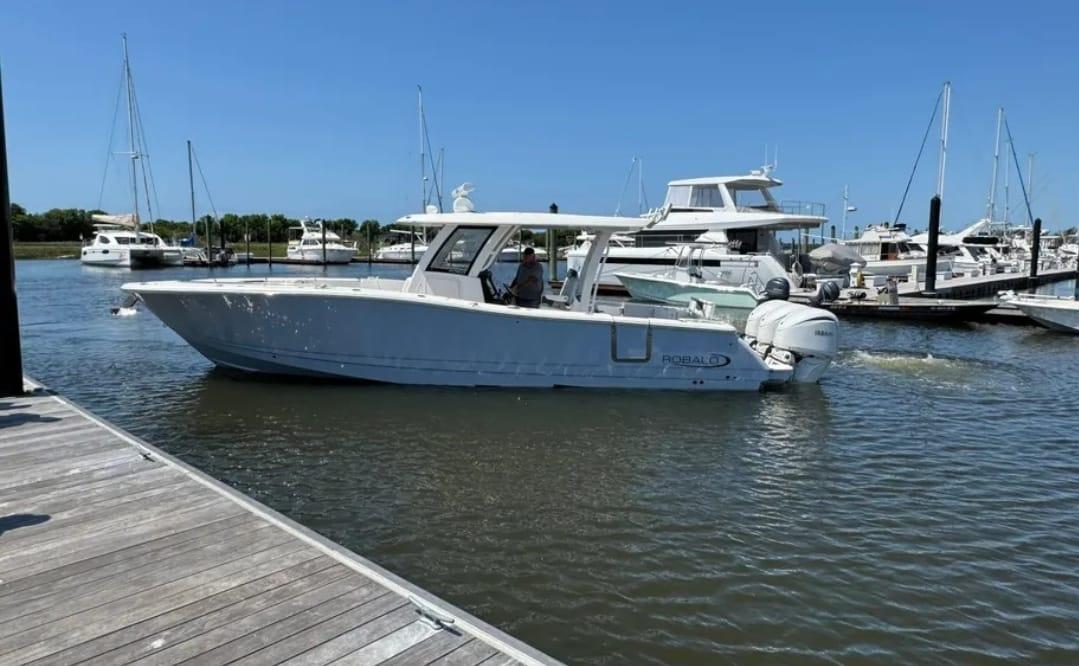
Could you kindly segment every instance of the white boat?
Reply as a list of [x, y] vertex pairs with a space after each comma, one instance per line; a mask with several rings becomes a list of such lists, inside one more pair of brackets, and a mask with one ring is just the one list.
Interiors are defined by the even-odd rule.
[[392, 261], [399, 262], [419, 260], [428, 249], [427, 243], [421, 234], [417, 232], [394, 229], [388, 229], [390, 233], [407, 236], [409, 240], [384, 246], [376, 252], [375, 259], [379, 261]]
[[512, 241], [503, 248], [499, 254], [498, 261], [505, 263], [519, 263], [522, 259], [524, 251], [527, 247], [532, 247], [538, 261], [545, 261], [548, 257], [546, 250], [542, 248], [527, 245], [516, 241]]
[[88, 265], [127, 268], [144, 268], [174, 266], [181, 266], [183, 262], [183, 254], [181, 248], [169, 246], [156, 234], [138, 230], [133, 214], [119, 216], [94, 214], [92, 218], [100, 223], [94, 225], [95, 231], [91, 242], [81, 249], [80, 259], [82, 263]]
[[[398, 221], [403, 224], [442, 227], [408, 279], [358, 278], [233, 279], [129, 283], [123, 286], [198, 351], [219, 366], [253, 372], [424, 385], [530, 387], [575, 387], [712, 391], [757, 390], [765, 386], [819, 380], [837, 351], [838, 322], [830, 312], [792, 303], [770, 306], [767, 318], [758, 318], [753, 347], [731, 325], [706, 318], [706, 308], [695, 302], [688, 308], [630, 303], [602, 304], [594, 298], [596, 271], [612, 232], [640, 230], [644, 219], [521, 212], [493, 213], [458, 212], [467, 207], [455, 201], [454, 213], [409, 215]], [[586, 229], [597, 236], [579, 274], [567, 278], [560, 293], [545, 296], [542, 308], [508, 306], [490, 276], [501, 249], [524, 228]]]
[[[915, 268], [920, 279], [924, 278], [927, 260], [923, 247], [917, 244], [913, 244], [904, 224], [883, 224], [868, 226], [857, 239], [838, 241], [842, 244], [854, 250], [866, 260], [866, 266], [862, 269], [866, 274], [890, 277], [908, 277]], [[950, 273], [952, 269], [952, 258], [938, 255], [937, 266], [938, 273]]]
[[292, 261], [314, 264], [348, 264], [356, 253], [356, 245], [343, 243], [336, 233], [323, 228], [324, 222], [320, 220], [310, 221], [305, 219], [300, 221], [299, 226], [289, 228], [289, 240], [286, 255]]
[[[712, 246], [705, 251], [702, 266], [706, 280], [735, 285], [756, 281], [762, 287], [769, 279], [787, 276], [787, 257], [775, 233], [780, 231], [817, 229], [826, 222], [822, 205], [809, 203], [779, 204], [770, 191], [783, 183], [771, 175], [767, 166], [742, 176], [699, 178], [670, 181], [660, 220], [648, 228], [631, 234], [635, 247], [611, 247], [603, 265], [600, 280], [602, 286], [617, 286], [620, 282], [616, 275], [651, 274], [673, 267], [678, 255], [677, 244], [706, 241]], [[567, 252], [567, 268], [575, 269], [588, 251], [588, 242]]]
[[1003, 300], [1009, 302], [1035, 321], [1042, 325], [1054, 330], [1073, 333], [1079, 333], [1079, 302], [1073, 298], [1034, 294], [1008, 295]]
[[679, 256], [671, 269], [653, 274], [637, 273], [615, 273], [618, 278], [634, 300], [679, 305], [687, 305], [693, 298], [712, 304], [714, 313], [739, 327], [743, 326], [750, 313], [763, 299], [757, 290], [747, 285], [733, 285], [705, 279], [703, 270], [704, 254], [711, 246], [703, 244], [687, 244], [679, 247]]
[[[152, 190], [152, 173], [142, 145], [142, 128], [138, 112], [128, 54], [126, 34], [122, 37], [123, 51], [123, 87], [126, 92], [129, 145], [126, 154], [130, 159], [132, 213], [118, 215], [98, 214], [92, 215], [95, 231], [92, 240], [80, 250], [80, 261], [86, 265], [128, 268], [145, 268], [183, 265], [183, 251], [180, 247], [170, 246], [153, 232], [152, 223], [149, 232], [143, 230], [140, 221], [140, 208], [139, 191], [141, 186], [146, 193]], [[155, 219], [148, 198], [145, 202], [149, 220]]]

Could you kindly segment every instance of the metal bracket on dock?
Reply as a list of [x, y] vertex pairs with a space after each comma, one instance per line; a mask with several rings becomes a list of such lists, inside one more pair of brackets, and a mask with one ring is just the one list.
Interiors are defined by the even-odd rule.
[[409, 595], [406, 599], [414, 606], [415, 606], [420, 617], [419, 621], [437, 631], [447, 628], [448, 625], [452, 625], [456, 622], [454, 618], [443, 613], [438, 609], [428, 604], [414, 596]]

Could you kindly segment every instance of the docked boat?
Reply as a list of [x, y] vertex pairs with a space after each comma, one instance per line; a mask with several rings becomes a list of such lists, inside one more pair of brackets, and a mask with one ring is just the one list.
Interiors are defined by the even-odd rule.
[[[860, 237], [856, 239], [839, 241], [852, 249], [864, 258], [865, 264], [862, 270], [871, 275], [902, 278], [909, 277], [914, 269], [921, 280], [925, 273], [927, 261], [926, 254], [920, 246], [911, 246], [911, 237], [906, 231], [906, 226], [902, 223], [893, 225], [884, 223], [877, 225], [871, 225], [864, 229]], [[938, 257], [937, 272], [950, 273], [952, 269], [952, 260], [947, 257]]]
[[[123, 55], [122, 86], [126, 94], [129, 145], [125, 154], [130, 160], [131, 213], [118, 215], [92, 214], [95, 232], [90, 242], [81, 249], [80, 260], [85, 265], [127, 268], [145, 268], [183, 265], [183, 252], [180, 247], [170, 246], [154, 232], [152, 222], [146, 232], [140, 222], [140, 187], [147, 193], [155, 189], [152, 184], [152, 172], [142, 144], [144, 135], [136, 100], [125, 33], [122, 37]], [[143, 202], [147, 212], [147, 219], [154, 220], [154, 215], [148, 195]]]
[[[702, 242], [712, 245], [704, 253], [702, 266], [705, 280], [735, 285], [753, 282], [763, 287], [771, 278], [788, 277], [787, 267], [789, 260], [776, 235], [780, 231], [805, 231], [818, 229], [827, 221], [822, 204], [803, 203], [780, 204], [770, 191], [783, 184], [765, 167], [742, 176], [698, 178], [670, 181], [659, 220], [647, 228], [631, 234], [634, 246], [611, 247], [601, 269], [600, 286], [616, 286], [621, 283], [616, 275], [653, 274], [673, 267], [679, 255], [678, 244]], [[567, 268], [577, 269], [589, 250], [589, 242], [584, 242], [567, 253]]]
[[84, 265], [140, 269], [183, 265], [183, 254], [180, 248], [167, 245], [159, 236], [151, 232], [140, 231], [136, 215], [106, 215], [96, 214], [91, 217], [97, 222], [92, 240], [81, 249], [80, 260]]
[[678, 246], [679, 254], [672, 268], [652, 274], [640, 273], [615, 273], [633, 300], [678, 305], [686, 305], [693, 299], [711, 303], [715, 308], [714, 312], [735, 325], [744, 325], [749, 313], [764, 300], [764, 295], [750, 285], [733, 285], [705, 279], [703, 267], [705, 254], [712, 246], [697, 243]]
[[292, 261], [313, 264], [345, 264], [351, 261], [356, 251], [355, 244], [345, 244], [337, 234], [323, 227], [324, 221], [318, 220], [313, 222], [305, 219], [300, 221], [299, 226], [289, 228], [289, 239], [286, 257]]
[[1001, 299], [1013, 305], [1036, 322], [1053, 330], [1072, 333], [1079, 333], [1079, 299], [1037, 294], [1008, 294]]
[[407, 236], [408, 240], [383, 246], [377, 250], [375, 257], [377, 261], [407, 262], [417, 260], [427, 251], [428, 247], [423, 235], [418, 232], [393, 229], [389, 229], [390, 233]]
[[[733, 326], [708, 317], [708, 304], [695, 301], [686, 307], [630, 303], [602, 303], [594, 297], [598, 268], [612, 233], [641, 230], [646, 219], [539, 213], [471, 213], [471, 202], [454, 201], [454, 212], [405, 216], [400, 224], [441, 228], [407, 280], [374, 277], [349, 279], [309, 278], [233, 279], [128, 283], [122, 286], [186, 341], [218, 366], [253, 372], [424, 385], [528, 387], [568, 387], [755, 391], [765, 386], [818, 381], [837, 352], [838, 323], [834, 315], [823, 310], [784, 301], [772, 302], [755, 318], [753, 339], [743, 338]], [[570, 272], [559, 293], [546, 295], [540, 308], [527, 308], [508, 303], [507, 293], [495, 285], [491, 271], [501, 251], [522, 229], [586, 229], [596, 236], [579, 272]]]
[[546, 261], [548, 257], [546, 250], [542, 248], [527, 245], [518, 241], [513, 241], [500, 251], [498, 261], [505, 263], [519, 263], [522, 259], [524, 251], [528, 247], [532, 247], [538, 261]]

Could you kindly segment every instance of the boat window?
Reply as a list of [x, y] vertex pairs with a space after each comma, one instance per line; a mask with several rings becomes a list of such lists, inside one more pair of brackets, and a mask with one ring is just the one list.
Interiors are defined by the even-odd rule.
[[690, 203], [690, 207], [711, 208], [722, 208], [725, 204], [720, 189], [718, 185], [706, 185], [704, 186], [694, 186], [692, 190], [692, 195]]
[[731, 192], [736, 208], [741, 209], [766, 210], [772, 210], [772, 203], [765, 194], [763, 189], [736, 189]]
[[318, 241], [314, 239], [306, 239], [302, 241], [302, 245], [309, 246], [318, 245]]
[[690, 203], [691, 186], [670, 186], [668, 190], [666, 204], [674, 208], [683, 207], [688, 207]]
[[100, 235], [97, 238], [99, 243], [103, 244], [107, 244], [111, 243], [110, 239], [106, 236]]
[[757, 253], [759, 251], [757, 240], [757, 232], [753, 229], [727, 229], [728, 245], [729, 249], [734, 253], [747, 254]]
[[494, 231], [494, 227], [458, 227], [440, 247], [428, 266], [428, 271], [444, 272], [464, 275], [468, 274], [482, 247]]
[[121, 236], [116, 238], [116, 241], [120, 244], [130, 244], [131, 239], [127, 237]]

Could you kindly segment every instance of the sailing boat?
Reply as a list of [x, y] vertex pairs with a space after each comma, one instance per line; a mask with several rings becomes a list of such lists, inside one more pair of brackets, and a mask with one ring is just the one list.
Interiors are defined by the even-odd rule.
[[183, 256], [180, 248], [169, 246], [153, 231], [152, 222], [148, 232], [141, 229], [139, 210], [140, 171], [149, 219], [153, 219], [150, 197], [152, 186], [152, 175], [144, 146], [145, 142], [135, 96], [128, 52], [126, 34], [122, 34], [123, 72], [122, 84], [126, 90], [128, 126], [128, 154], [131, 165], [131, 182], [132, 212], [118, 215], [96, 214], [92, 215], [95, 231], [92, 241], [81, 250], [81, 262], [87, 265], [138, 268], [182, 265]]

